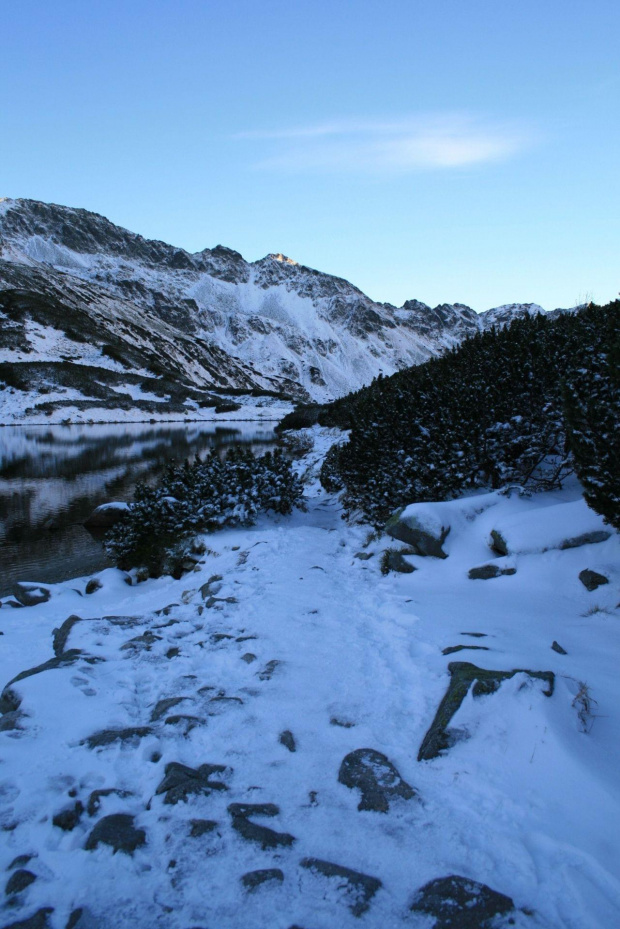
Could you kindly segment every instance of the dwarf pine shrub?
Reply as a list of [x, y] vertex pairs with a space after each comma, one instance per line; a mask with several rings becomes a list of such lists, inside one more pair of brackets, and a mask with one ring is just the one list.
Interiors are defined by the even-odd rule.
[[230, 526], [252, 524], [260, 512], [270, 511], [285, 515], [290, 513], [294, 507], [303, 507], [303, 488], [289, 461], [279, 449], [256, 458], [248, 449], [232, 448], [223, 460], [213, 452], [203, 460], [197, 457], [193, 463], [187, 461], [182, 465], [170, 464], [157, 488], [138, 483], [128, 514], [112, 528], [105, 541], [106, 552], [124, 569], [145, 565], [153, 576], [173, 571], [173, 561], [181, 559], [190, 539], [198, 533], [215, 531]]

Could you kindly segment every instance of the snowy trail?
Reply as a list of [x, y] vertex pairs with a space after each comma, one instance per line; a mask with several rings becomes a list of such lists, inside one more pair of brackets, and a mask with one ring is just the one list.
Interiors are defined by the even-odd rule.
[[[620, 922], [619, 770], [620, 718], [615, 656], [620, 645], [616, 585], [588, 594], [576, 578], [586, 563], [618, 564], [618, 537], [602, 544], [520, 557], [516, 576], [471, 582], [466, 570], [490, 557], [485, 539], [497, 514], [541, 506], [541, 501], [500, 500], [450, 539], [448, 560], [409, 558], [415, 573], [380, 575], [379, 560], [387, 540], [365, 544], [369, 527], [345, 525], [334, 500], [317, 491], [308, 512], [208, 537], [212, 550], [197, 571], [176, 582], [167, 577], [128, 587], [115, 569], [101, 572], [102, 589], [83, 596], [86, 578], [56, 586], [48, 604], [0, 613], [2, 681], [54, 657], [52, 631], [75, 614], [61, 655], [68, 656], [66, 665], [41, 671], [12, 685], [20, 701], [18, 727], [0, 733], [1, 863], [9, 879], [16, 856], [33, 856], [22, 866], [37, 878], [24, 891], [6, 898], [2, 926], [53, 906], [46, 925], [63, 929], [74, 911], [85, 907], [76, 929], [114, 926], [222, 929], [389, 927], [431, 927], [434, 920], [409, 911], [414, 895], [426, 882], [455, 874], [483, 883], [514, 900], [513, 926], [535, 929], [606, 929]], [[556, 675], [555, 693], [548, 699], [542, 682], [517, 673], [489, 697], [466, 696], [452, 723], [465, 737], [437, 759], [419, 762], [416, 754], [449, 683], [448, 663], [463, 660], [487, 669], [549, 671]], [[417, 796], [389, 801], [389, 811], [359, 810], [360, 792], [337, 781], [342, 759], [360, 748], [385, 754]], [[176, 803], [164, 789], [165, 767], [171, 763], [226, 766], [209, 777], [223, 786], [190, 793]], [[102, 817], [126, 813], [145, 840], [130, 857], [104, 844], [85, 849]], [[231, 804], [277, 804], [248, 819], [281, 835], [265, 848], [228, 809]], [[366, 901], [359, 886], [303, 866], [310, 857], [380, 880]], [[583, 679], [591, 686], [599, 715], [588, 734], [581, 732], [573, 700]], [[248, 891], [243, 874], [277, 868], [282, 874]], [[481, 644], [489, 650], [441, 654], [447, 646]], [[72, 829], [52, 822], [62, 811], [76, 813]], [[549, 647], [556, 638], [569, 654], [560, 656]], [[593, 603], [600, 611], [583, 617]]]

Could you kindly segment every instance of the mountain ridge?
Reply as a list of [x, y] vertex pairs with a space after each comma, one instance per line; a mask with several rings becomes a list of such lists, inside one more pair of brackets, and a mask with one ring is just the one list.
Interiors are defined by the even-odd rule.
[[[489, 325], [503, 325], [518, 316], [545, 312], [537, 304], [509, 304], [478, 314], [464, 304], [443, 304], [432, 308], [418, 300], [408, 300], [400, 307], [373, 301], [350, 281], [310, 268], [276, 252], [250, 263], [236, 250], [220, 245], [195, 253], [128, 231], [89, 211], [30, 200], [0, 200], [0, 294], [6, 319], [7, 293], [17, 290], [37, 295], [22, 312], [21, 348], [1, 343], [0, 361], [11, 364], [32, 360], [40, 353], [29, 334], [34, 324], [43, 324], [44, 315], [33, 304], [64, 293], [69, 315], [80, 332], [85, 326], [85, 318], [98, 320], [98, 330], [90, 334], [92, 344], [114, 343], [130, 369], [147, 369], [156, 361], [194, 389], [273, 390], [294, 399], [326, 401], [367, 384], [379, 374], [390, 374], [439, 354]], [[72, 348], [69, 359], [82, 362], [85, 356]]]

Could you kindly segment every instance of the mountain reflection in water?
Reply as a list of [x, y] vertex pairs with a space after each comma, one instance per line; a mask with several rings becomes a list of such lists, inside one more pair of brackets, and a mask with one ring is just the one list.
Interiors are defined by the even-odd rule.
[[271, 423], [237, 423], [234, 428], [215, 427], [212, 423], [173, 424], [112, 424], [41, 427], [5, 427], [0, 430], [0, 597], [9, 593], [16, 580], [38, 581], [52, 583], [100, 570], [110, 564], [99, 541], [95, 540], [81, 525], [97, 505], [114, 500], [131, 500], [137, 481], [155, 482], [169, 460], [181, 461], [215, 450], [222, 453], [228, 446], [244, 444], [259, 454], [273, 445], [274, 435]]

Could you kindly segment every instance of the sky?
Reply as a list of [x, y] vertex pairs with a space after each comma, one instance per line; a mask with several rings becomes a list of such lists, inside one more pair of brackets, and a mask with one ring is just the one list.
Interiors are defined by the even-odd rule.
[[0, 0], [0, 196], [23, 197], [90, 209], [135, 232], [195, 251], [221, 244], [237, 249], [250, 261], [279, 251], [306, 265], [349, 279], [374, 299], [399, 305], [414, 297], [430, 304], [459, 301], [481, 311], [503, 303], [534, 301], [547, 309], [615, 298], [620, 290], [620, 9], [618, 0], [259, 0], [19, 0]]

